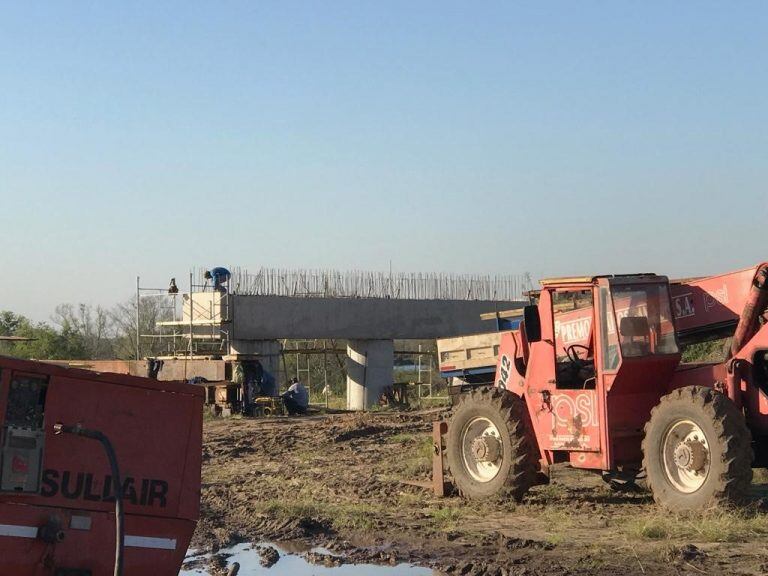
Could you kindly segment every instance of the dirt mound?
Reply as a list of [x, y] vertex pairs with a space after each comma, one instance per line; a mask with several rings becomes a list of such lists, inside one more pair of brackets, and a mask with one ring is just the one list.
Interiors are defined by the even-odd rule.
[[259, 554], [260, 558], [260, 565], [266, 568], [270, 568], [279, 561], [280, 557], [280, 553], [274, 547], [270, 546], [257, 546], [256, 549]]
[[525, 538], [509, 537], [499, 533], [499, 548], [502, 550], [509, 551], [527, 549], [551, 550], [554, 548], [554, 544]]
[[326, 554], [315, 552], [308, 552], [302, 556], [310, 563], [316, 565], [327, 567], [337, 567], [346, 563], [346, 561], [343, 557], [330, 554]]

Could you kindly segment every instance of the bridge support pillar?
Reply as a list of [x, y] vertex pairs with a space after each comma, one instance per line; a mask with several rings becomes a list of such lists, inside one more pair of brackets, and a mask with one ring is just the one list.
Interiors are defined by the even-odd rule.
[[230, 344], [230, 357], [234, 357], [238, 360], [259, 360], [263, 368], [275, 378], [276, 385], [278, 388], [282, 380], [280, 376], [281, 364], [280, 366], [281, 354], [281, 343], [276, 340], [232, 340]]
[[365, 410], [375, 405], [385, 388], [392, 385], [394, 365], [394, 340], [349, 340], [347, 348], [347, 410]]

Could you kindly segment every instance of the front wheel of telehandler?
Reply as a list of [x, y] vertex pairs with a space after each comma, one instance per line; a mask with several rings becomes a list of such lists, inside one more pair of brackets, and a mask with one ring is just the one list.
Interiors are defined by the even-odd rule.
[[672, 511], [700, 510], [712, 505], [742, 501], [747, 494], [752, 476], [752, 460], [751, 435], [742, 414], [728, 397], [710, 388], [690, 386], [675, 390], [662, 398], [658, 405], [651, 410], [651, 419], [646, 423], [643, 444], [643, 465], [647, 475], [646, 483], [657, 503]]
[[449, 424], [446, 453], [448, 468], [461, 495], [473, 499], [510, 496], [518, 501], [536, 481], [536, 459], [529, 439], [526, 422], [527, 410], [523, 399], [511, 393], [497, 388], [489, 388], [475, 390], [461, 397]]

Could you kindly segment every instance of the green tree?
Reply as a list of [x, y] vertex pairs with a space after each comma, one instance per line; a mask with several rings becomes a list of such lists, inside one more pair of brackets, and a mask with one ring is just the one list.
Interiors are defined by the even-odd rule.
[[1, 311], [0, 316], [0, 335], [7, 336], [15, 336], [29, 339], [28, 341], [12, 342], [0, 342], [0, 350], [4, 354], [11, 355], [23, 358], [46, 359], [88, 359], [88, 353], [84, 341], [80, 335], [70, 327], [63, 328], [59, 331], [45, 322], [35, 323], [25, 317], [9, 311]]
[[115, 323], [111, 314], [100, 306], [95, 307], [81, 303], [80, 305], [63, 304], [56, 307], [53, 319], [54, 323], [59, 326], [59, 333], [72, 344], [77, 343], [77, 347], [82, 347], [82, 354], [88, 359], [114, 359]]
[[[120, 359], [136, 359], [136, 349], [137, 317], [136, 311], [137, 305], [135, 298], [116, 305], [109, 313], [113, 325], [114, 335], [113, 350], [114, 356]], [[156, 333], [156, 322], [172, 319], [172, 312], [157, 298], [143, 298], [139, 310], [139, 332], [143, 335]], [[167, 338], [142, 338], [140, 353], [141, 357], [148, 357], [157, 356], [169, 353], [168, 348], [174, 344]], [[179, 337], [176, 342], [178, 346], [183, 339]]]
[[11, 336], [15, 335], [21, 323], [25, 318], [10, 311], [0, 311], [0, 336]]

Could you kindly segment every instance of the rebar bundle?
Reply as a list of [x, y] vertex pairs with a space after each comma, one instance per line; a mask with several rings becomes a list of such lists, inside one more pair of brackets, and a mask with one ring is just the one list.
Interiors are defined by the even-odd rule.
[[[376, 298], [435, 300], [477, 300], [514, 301], [524, 299], [523, 292], [531, 287], [528, 275], [466, 275], [442, 273], [397, 273], [366, 271], [298, 270], [263, 268], [254, 273], [240, 267], [230, 267], [232, 275], [228, 289], [233, 293], [243, 295], [271, 295], [297, 297]], [[203, 284], [202, 272], [197, 272], [197, 276]]]

